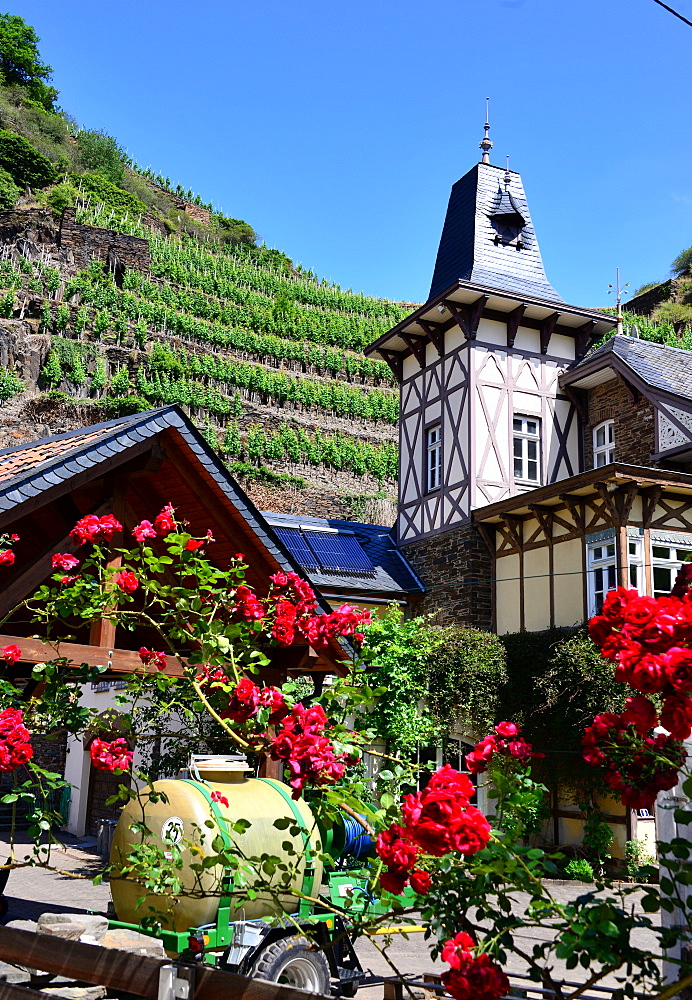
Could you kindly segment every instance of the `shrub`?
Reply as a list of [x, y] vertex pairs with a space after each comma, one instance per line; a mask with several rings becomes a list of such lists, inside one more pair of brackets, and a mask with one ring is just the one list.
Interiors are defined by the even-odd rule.
[[75, 206], [80, 196], [80, 192], [73, 185], [63, 182], [52, 187], [49, 191], [47, 201], [49, 206], [60, 215], [67, 207]]
[[692, 267], [692, 247], [689, 247], [681, 252], [674, 260], [671, 264], [671, 271], [676, 277], [686, 273], [689, 273]]
[[0, 402], [4, 402], [25, 389], [24, 384], [13, 370], [4, 368], [0, 369]]
[[642, 840], [636, 839], [626, 841], [625, 848], [626, 871], [628, 881], [635, 882], [648, 882], [653, 874], [652, 870], [655, 863], [655, 857], [649, 852], [647, 843]]
[[17, 184], [21, 187], [29, 186], [37, 189], [44, 188], [55, 180], [56, 173], [53, 165], [48, 158], [44, 156], [30, 143], [20, 135], [3, 129], [0, 133], [0, 166], [7, 170]]
[[81, 130], [77, 133], [78, 163], [88, 171], [94, 171], [116, 185], [122, 182], [125, 170], [124, 162], [126, 157], [124, 151], [113, 137], [100, 130]]
[[593, 866], [585, 859], [581, 858], [571, 860], [566, 866], [564, 871], [566, 876], [571, 879], [587, 882], [593, 881], [594, 875]]
[[134, 195], [123, 190], [103, 176], [91, 173], [87, 173], [79, 176], [75, 180], [81, 190], [92, 196], [92, 201], [102, 202], [106, 208], [113, 211], [117, 214], [128, 214], [135, 217], [146, 213], [146, 206]]
[[7, 210], [13, 208], [20, 194], [20, 189], [14, 182], [11, 174], [6, 169], [0, 169], [0, 209]]
[[428, 687], [427, 702], [437, 720], [445, 726], [461, 715], [472, 724], [474, 730], [489, 730], [496, 721], [498, 710], [498, 693], [507, 681], [506, 652], [500, 639], [494, 634], [476, 629], [454, 625], [439, 630], [443, 640], [428, 663]]

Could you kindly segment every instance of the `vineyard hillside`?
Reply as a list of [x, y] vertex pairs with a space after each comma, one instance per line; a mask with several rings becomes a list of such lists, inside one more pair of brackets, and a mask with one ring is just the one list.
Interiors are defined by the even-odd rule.
[[265, 247], [247, 222], [224, 215], [187, 188], [136, 164], [109, 135], [79, 129], [63, 111], [37, 105], [20, 86], [0, 86], [0, 447], [173, 402], [185, 410], [260, 507], [279, 511], [392, 523], [396, 490], [398, 391], [387, 363], [366, 358], [362, 349], [410, 311], [412, 305], [368, 297], [320, 279], [281, 252]]

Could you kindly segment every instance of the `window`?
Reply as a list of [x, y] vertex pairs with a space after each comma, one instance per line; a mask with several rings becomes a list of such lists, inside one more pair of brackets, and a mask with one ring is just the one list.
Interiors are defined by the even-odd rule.
[[640, 594], [646, 593], [646, 586], [642, 556], [642, 542], [640, 538], [628, 538], [629, 576], [629, 586], [638, 590]]
[[589, 546], [587, 554], [588, 562], [589, 617], [600, 613], [607, 592], [616, 587], [616, 548], [614, 540], [610, 541], [606, 540]]
[[653, 582], [654, 596], [656, 597], [669, 595], [676, 578], [678, 570], [682, 562], [686, 561], [692, 551], [692, 548], [683, 548], [676, 546], [657, 544], [653, 542], [651, 551], [652, 559]]
[[427, 429], [426, 434], [426, 464], [427, 490], [428, 492], [438, 489], [441, 483], [442, 457], [441, 425], [437, 424]]
[[609, 464], [615, 461], [614, 420], [610, 419], [602, 422], [593, 429], [593, 467], [598, 468]]
[[538, 485], [540, 479], [540, 419], [535, 417], [527, 417], [513, 416], [513, 454], [514, 480]]

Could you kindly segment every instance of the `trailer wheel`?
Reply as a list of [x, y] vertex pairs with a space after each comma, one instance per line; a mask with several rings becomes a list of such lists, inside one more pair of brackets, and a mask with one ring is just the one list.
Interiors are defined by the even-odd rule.
[[250, 975], [257, 978], [306, 990], [310, 992], [329, 995], [330, 991], [330, 973], [327, 959], [322, 951], [313, 950], [309, 941], [304, 936], [294, 936], [280, 939], [267, 946], [260, 954], [251, 967]]
[[340, 983], [339, 992], [342, 997], [349, 998], [355, 997], [360, 985], [360, 980], [356, 979]]

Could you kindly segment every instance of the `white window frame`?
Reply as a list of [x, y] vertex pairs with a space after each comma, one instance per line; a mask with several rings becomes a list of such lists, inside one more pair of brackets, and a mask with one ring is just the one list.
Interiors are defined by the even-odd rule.
[[426, 428], [425, 436], [426, 446], [425, 452], [426, 474], [426, 492], [432, 492], [440, 488], [442, 477], [442, 426], [440, 422]]
[[[599, 468], [612, 463], [615, 461], [615, 422], [613, 418], [602, 421], [594, 427], [592, 432], [593, 452], [593, 468]], [[602, 432], [603, 441], [598, 444], [598, 438]]]
[[587, 589], [589, 617], [600, 613], [604, 599], [609, 590], [614, 589], [617, 585], [617, 543], [614, 535], [604, 539], [589, 543], [587, 547]]
[[[686, 545], [678, 543], [651, 539], [651, 554], [652, 576], [653, 596], [668, 596], [673, 585], [679, 569], [685, 559], [678, 557], [682, 554], [686, 555], [692, 553], [692, 543]], [[669, 575], [665, 582], [661, 580], [661, 570], [669, 570]], [[669, 554], [666, 556], [662, 555], [665, 550]]]
[[641, 594], [646, 594], [646, 584], [643, 555], [643, 541], [641, 537], [627, 535], [628, 549], [628, 588], [635, 589]]
[[[536, 416], [514, 413], [512, 419], [512, 457], [513, 479], [517, 483], [539, 486], [542, 481], [541, 458], [542, 429], [540, 417]], [[535, 478], [529, 475], [529, 464], [535, 464], [536, 468]], [[535, 444], [535, 456], [531, 457], [531, 444]], [[535, 433], [529, 430], [530, 424], [534, 424], [536, 428]], [[521, 429], [515, 426], [517, 422], [521, 422]], [[517, 463], [519, 463], [519, 474], [517, 474]]]

